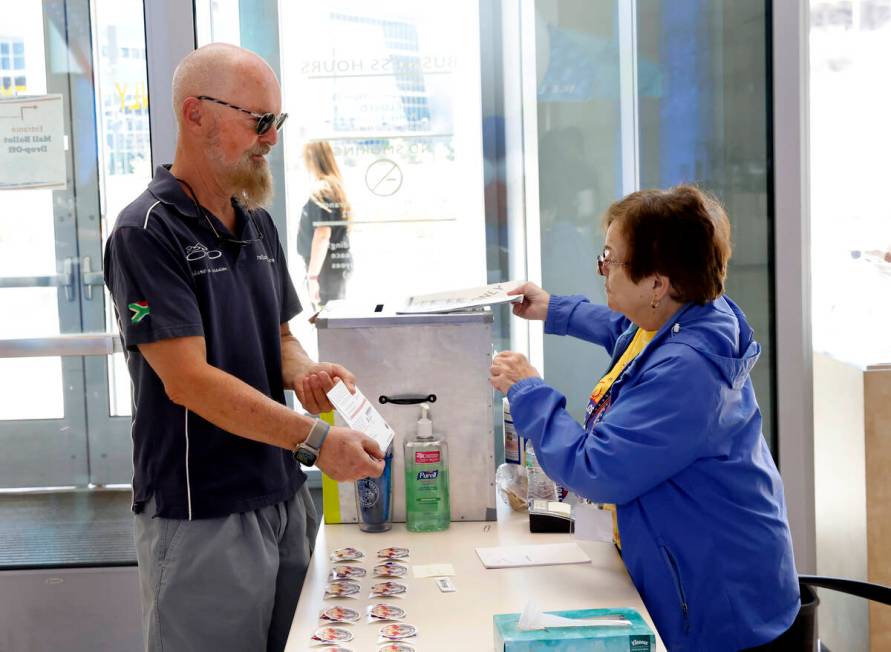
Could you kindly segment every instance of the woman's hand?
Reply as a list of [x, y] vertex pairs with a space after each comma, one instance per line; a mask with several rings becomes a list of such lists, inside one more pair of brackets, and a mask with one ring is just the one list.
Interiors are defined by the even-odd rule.
[[513, 305], [513, 314], [529, 320], [537, 320], [544, 321], [547, 317], [548, 309], [550, 298], [550, 294], [532, 282], [528, 282], [506, 293], [509, 295], [524, 295], [523, 303], [517, 303]]
[[525, 356], [519, 353], [509, 351], [499, 353], [493, 360], [490, 370], [490, 382], [494, 388], [506, 395], [511, 386], [520, 380], [527, 378], [540, 377], [536, 369], [530, 364]]

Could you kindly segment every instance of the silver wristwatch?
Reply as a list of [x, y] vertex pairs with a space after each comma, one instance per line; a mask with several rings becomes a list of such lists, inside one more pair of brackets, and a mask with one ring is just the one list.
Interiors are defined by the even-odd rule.
[[313, 466], [318, 458], [320, 450], [330, 428], [329, 424], [317, 418], [305, 440], [296, 447], [293, 452], [294, 459], [301, 464], [305, 466]]

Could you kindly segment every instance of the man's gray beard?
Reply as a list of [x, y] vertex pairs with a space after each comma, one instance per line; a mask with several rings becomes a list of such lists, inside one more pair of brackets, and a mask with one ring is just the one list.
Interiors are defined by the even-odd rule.
[[[225, 187], [231, 189], [232, 195], [240, 206], [249, 211], [269, 207], [274, 195], [274, 183], [270, 168], [265, 160], [256, 163], [250, 158], [254, 154], [267, 154], [270, 148], [266, 148], [259, 151], [251, 151], [247, 153], [232, 167], [223, 168], [220, 172]], [[209, 139], [210, 158], [220, 165], [222, 157], [220, 147], [218, 130], [214, 129], [211, 133]]]
[[266, 162], [254, 163], [249, 154], [233, 168], [228, 169], [225, 173], [227, 186], [233, 189], [233, 195], [238, 204], [248, 211], [270, 207], [274, 193], [274, 183], [270, 168]]

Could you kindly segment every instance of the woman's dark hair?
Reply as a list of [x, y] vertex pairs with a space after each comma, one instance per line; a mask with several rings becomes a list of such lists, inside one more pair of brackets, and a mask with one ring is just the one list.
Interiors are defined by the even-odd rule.
[[631, 280], [636, 283], [650, 274], [660, 274], [669, 277], [673, 291], [672, 298], [683, 303], [691, 302], [701, 304], [716, 299], [723, 293], [728, 261], [731, 255], [730, 225], [726, 213], [716, 199], [692, 185], [681, 185], [665, 190], [654, 189], [635, 192], [612, 204], [603, 217], [604, 230], [615, 224], [627, 245], [625, 270]]

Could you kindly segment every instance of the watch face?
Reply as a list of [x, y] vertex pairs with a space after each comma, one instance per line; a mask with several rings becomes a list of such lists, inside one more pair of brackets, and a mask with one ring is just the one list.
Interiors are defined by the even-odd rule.
[[313, 466], [316, 461], [316, 456], [310, 451], [302, 447], [298, 447], [294, 452], [294, 458], [300, 463], [305, 466]]

